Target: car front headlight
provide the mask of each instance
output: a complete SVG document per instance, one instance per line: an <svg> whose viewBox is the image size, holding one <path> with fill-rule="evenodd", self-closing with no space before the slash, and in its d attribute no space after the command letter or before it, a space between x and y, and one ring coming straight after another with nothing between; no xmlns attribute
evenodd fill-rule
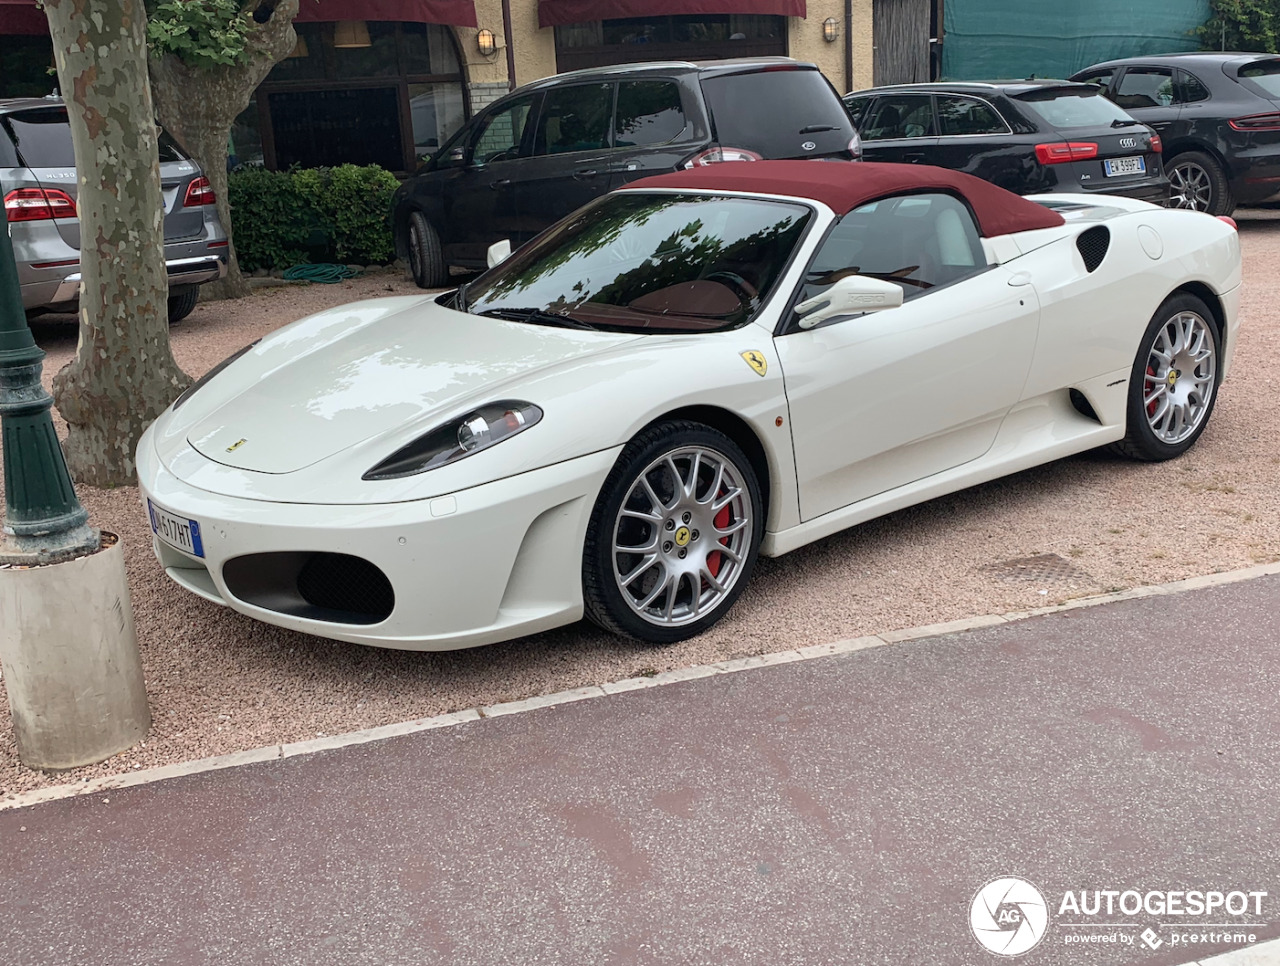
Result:
<svg viewBox="0 0 1280 966"><path fill-rule="evenodd" d="M537 424L544 414L540 408L528 402L508 400L482 406L459 419L422 436L398 450L363 475L363 480L392 480L418 474L452 463L488 448Z"/></svg>

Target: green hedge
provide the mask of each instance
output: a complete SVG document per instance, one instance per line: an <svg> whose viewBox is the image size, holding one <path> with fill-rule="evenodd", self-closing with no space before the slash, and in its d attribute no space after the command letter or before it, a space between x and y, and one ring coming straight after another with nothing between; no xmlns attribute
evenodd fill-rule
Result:
<svg viewBox="0 0 1280 966"><path fill-rule="evenodd" d="M248 272L264 269L284 269L301 263L332 262L363 264L386 264L396 257L390 217L391 198L399 183L393 174L376 166L347 166L274 172L259 168L242 169L229 174L229 192L233 233L240 267Z"/></svg>

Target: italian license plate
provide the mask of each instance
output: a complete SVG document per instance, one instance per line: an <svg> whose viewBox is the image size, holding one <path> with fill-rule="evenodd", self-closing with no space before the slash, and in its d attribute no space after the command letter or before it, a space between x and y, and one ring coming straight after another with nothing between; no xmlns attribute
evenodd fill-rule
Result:
<svg viewBox="0 0 1280 966"><path fill-rule="evenodd" d="M1106 176L1111 177L1145 173L1145 159L1140 156L1106 160L1105 162Z"/></svg>
<svg viewBox="0 0 1280 966"><path fill-rule="evenodd" d="M180 517L156 505L148 498L148 508L151 527L156 537L171 546L197 557L204 557L201 532L199 523L192 519Z"/></svg>

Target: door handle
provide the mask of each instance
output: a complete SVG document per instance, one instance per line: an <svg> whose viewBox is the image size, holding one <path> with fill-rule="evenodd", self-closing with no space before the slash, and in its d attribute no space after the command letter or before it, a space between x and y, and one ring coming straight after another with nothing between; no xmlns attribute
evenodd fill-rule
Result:
<svg viewBox="0 0 1280 966"><path fill-rule="evenodd" d="M925 160L925 153L908 153L903 156L905 161L909 163L918 163Z"/></svg>
<svg viewBox="0 0 1280 966"><path fill-rule="evenodd" d="M511 183L510 179L499 179L489 183L490 189L499 190L509 186Z"/></svg>
<svg viewBox="0 0 1280 966"><path fill-rule="evenodd" d="M578 180L584 180L596 177L599 172L595 169L580 169L574 173L573 177Z"/></svg>

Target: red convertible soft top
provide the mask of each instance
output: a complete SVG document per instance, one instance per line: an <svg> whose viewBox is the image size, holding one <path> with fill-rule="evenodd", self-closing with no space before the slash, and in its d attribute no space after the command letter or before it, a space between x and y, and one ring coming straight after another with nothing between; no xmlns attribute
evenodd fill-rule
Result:
<svg viewBox="0 0 1280 966"><path fill-rule="evenodd" d="M800 197L822 202L841 215L869 202L892 195L911 192L934 191L948 192L965 200L975 214L983 237L1061 226L1065 222L1060 214L990 183L963 173L929 165L858 162L797 161L727 162L640 179L626 186L627 190L655 188L745 192Z"/></svg>

